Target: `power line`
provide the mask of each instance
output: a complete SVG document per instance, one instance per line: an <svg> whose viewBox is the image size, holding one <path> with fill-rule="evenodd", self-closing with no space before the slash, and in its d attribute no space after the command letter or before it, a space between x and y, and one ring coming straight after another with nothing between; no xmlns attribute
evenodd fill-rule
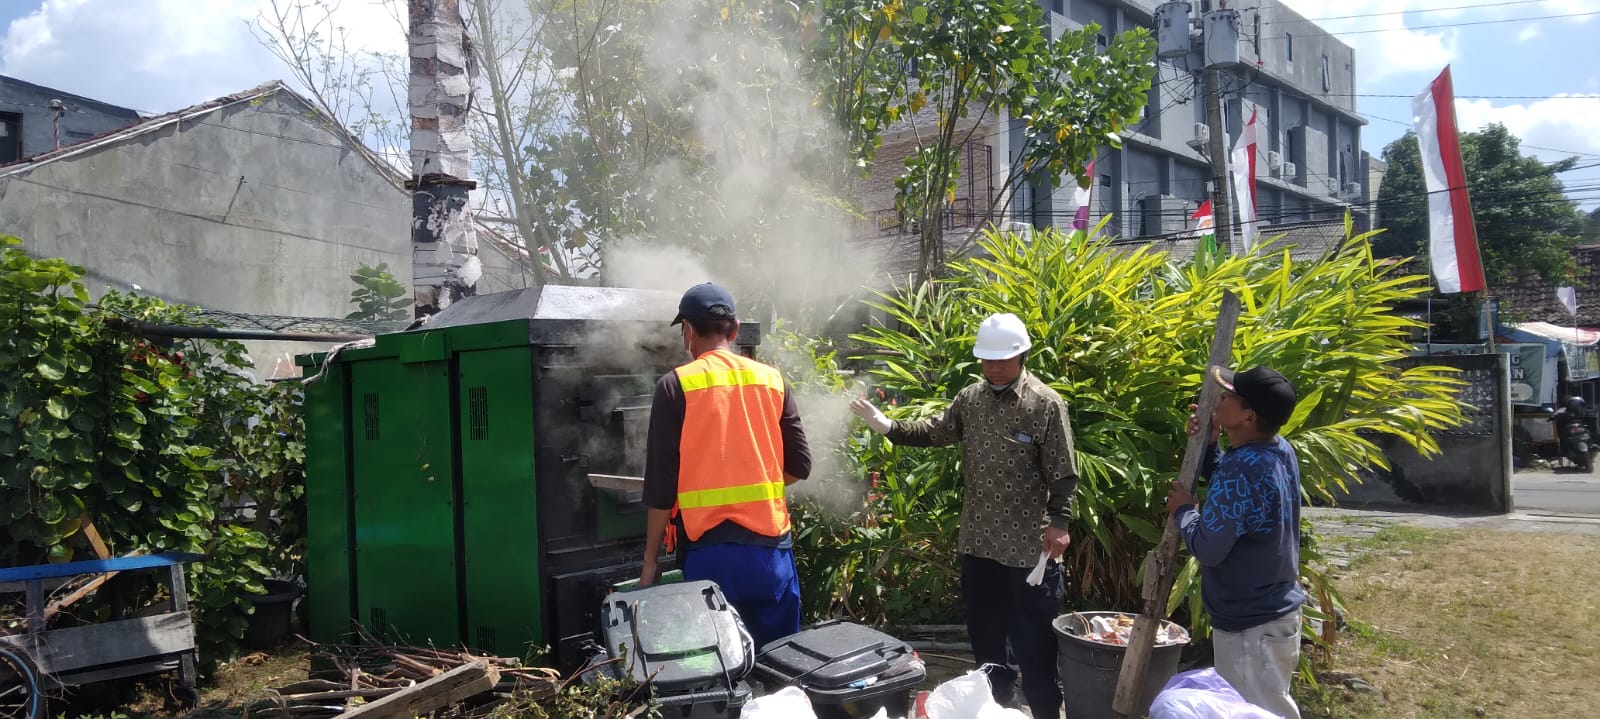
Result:
<svg viewBox="0 0 1600 719"><path fill-rule="evenodd" d="M1537 95L1468 95L1456 94L1453 98L1459 100L1463 99L1472 100L1480 99L1489 100L1588 100L1595 101L1600 100L1600 94L1562 94L1541 96ZM1347 97L1370 98L1411 99L1416 95L1396 94L1350 93L1340 93L1324 92L1317 95L1321 97Z"/></svg>
<svg viewBox="0 0 1600 719"><path fill-rule="evenodd" d="M1276 25L1319 22L1336 20L1355 19L1400 15L1464 10L1495 7L1504 7L1533 4L1541 4L1550 0L1514 0L1506 2L1500 2L1448 7L1419 9L1361 14L1353 15L1313 18L1294 20L1285 20L1264 22L1263 25Z"/></svg>
<svg viewBox="0 0 1600 719"><path fill-rule="evenodd" d="M1466 21L1454 23L1442 23L1430 25L1406 26L1395 28L1379 28L1325 33L1334 36L1345 36L1448 28L1545 20L1593 16L1600 15L1600 11L1588 11L1590 12L1570 13L1540 16L1473 21ZM1265 40L1284 39L1287 35L1279 35L1260 39Z"/></svg>

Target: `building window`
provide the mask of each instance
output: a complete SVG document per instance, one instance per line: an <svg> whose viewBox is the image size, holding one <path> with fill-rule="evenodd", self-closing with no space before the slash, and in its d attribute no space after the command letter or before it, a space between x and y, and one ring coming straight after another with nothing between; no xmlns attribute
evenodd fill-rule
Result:
<svg viewBox="0 0 1600 719"><path fill-rule="evenodd" d="M1331 67L1328 55L1323 55L1321 59L1321 66L1322 88L1324 92L1331 91Z"/></svg>
<svg viewBox="0 0 1600 719"><path fill-rule="evenodd" d="M1066 14L1065 0L1053 0L1052 9L1056 14Z"/></svg>
<svg viewBox="0 0 1600 719"><path fill-rule="evenodd" d="M1136 228L1136 236L1142 237L1153 233L1149 232L1148 217L1146 213L1146 199L1139 199L1134 204Z"/></svg>
<svg viewBox="0 0 1600 719"><path fill-rule="evenodd" d="M1294 52L1293 35L1287 32L1285 35L1286 47L1286 61L1292 63L1294 59Z"/></svg>
<svg viewBox="0 0 1600 719"><path fill-rule="evenodd" d="M1108 48L1108 36L1104 33L1098 33L1096 37L1098 47L1102 52Z"/></svg>
<svg viewBox="0 0 1600 719"><path fill-rule="evenodd" d="M0 113L0 163L14 162L23 159L22 136L21 138L22 122L21 115L10 113Z"/></svg>

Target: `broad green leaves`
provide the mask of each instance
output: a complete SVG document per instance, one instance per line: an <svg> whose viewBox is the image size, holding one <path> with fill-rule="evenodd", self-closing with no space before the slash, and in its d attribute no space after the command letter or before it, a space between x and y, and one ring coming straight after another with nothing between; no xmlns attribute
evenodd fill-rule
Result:
<svg viewBox="0 0 1600 719"><path fill-rule="evenodd" d="M1140 565L1166 520L1162 499L1181 462L1187 408L1197 394L1224 288L1248 297L1234 348L1237 365L1270 364L1292 378L1303 398L1285 434L1299 451L1307 497L1326 498L1360 469L1384 463L1375 436L1394 435L1426 455L1439 451L1431 434L1462 421L1451 371L1436 366L1400 370L1390 362L1409 353L1408 333L1417 323L1393 313L1394 305L1427 292L1425 278L1400 276L1373 261L1365 237L1351 238L1337 255L1321 262L1291 263L1285 255L1248 256L1186 265L1173 265L1166 254L1044 232L1028 238L992 234L982 241L982 256L950 265L946 279L882 296L877 306L891 320L856 335L874 361L875 391L896 402L884 409L896 419L933 416L978 375L971 351L975 327L986 314L1011 311L1023 318L1035 340L1028 368L1064 396L1071 411L1080 477L1068 569L1076 605L1088 609L1137 609ZM869 540L829 524L797 539L797 556L816 551L845 567L855 558L893 554L901 564L878 574L853 574L828 585L827 565L806 578L808 592L821 592L847 608L883 611L865 584L923 581L925 597L912 616L947 621L954 578L954 538L940 535L960 510L959 450L900 449L862 432L853 451L861 480L876 472L879 494L855 520L879 531ZM1199 625L1198 584L1191 566L1174 589L1173 609L1188 607ZM1306 570L1320 594L1338 600L1319 574Z"/></svg>
<svg viewBox="0 0 1600 719"><path fill-rule="evenodd" d="M349 278L358 285L351 295L351 301L359 309L348 314L345 319L361 322L395 322L409 319L411 313L405 310L413 304L407 288L390 273L385 263L380 262L376 268L362 265Z"/></svg>
<svg viewBox="0 0 1600 719"><path fill-rule="evenodd" d="M192 312L148 298L108 293L90 310L82 270L58 260L29 258L14 238L0 237L0 406L0 522L0 563L11 566L89 558L88 545L80 530L84 519L92 520L114 552L179 550L206 553L212 559L191 569L191 592L202 648L210 658L230 652L250 608L241 598L270 573L289 573L303 546L297 537L301 489L298 479L304 453L297 394L293 387L259 385L242 372L249 367L242 346L231 342L164 344L124 333L111 319L137 319L159 324L193 324ZM276 512L291 529L271 540L217 507L239 506L246 497ZM397 301L395 290L377 284L372 291L386 303ZM80 604L80 611L100 611L99 598ZM153 584L136 588L142 598L156 590ZM382 268L356 276L381 279Z"/></svg>

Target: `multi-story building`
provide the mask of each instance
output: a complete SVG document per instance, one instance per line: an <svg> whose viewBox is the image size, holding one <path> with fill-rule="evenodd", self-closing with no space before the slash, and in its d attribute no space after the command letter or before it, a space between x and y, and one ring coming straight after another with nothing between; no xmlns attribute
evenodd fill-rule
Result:
<svg viewBox="0 0 1600 719"><path fill-rule="evenodd" d="M1230 144L1253 112L1258 121L1257 212L1263 235L1271 236L1273 226L1340 221L1347 210L1361 229L1369 228L1384 165L1360 149L1364 119L1356 111L1354 49L1276 0L1257 0L1238 10L1231 34L1238 47L1213 49L1212 55L1237 55L1237 62L1223 73L1224 113ZM1194 50L1186 55L1158 58L1157 75L1140 121L1125 132L1122 149L1104 148L1095 163L1091 221L1111 215L1106 231L1125 238L1170 236L1191 229L1190 216L1208 196L1209 166L1203 95L1202 17L1223 3L1198 0L1187 4ZM972 135L958 191L944 224L956 236L976 228L995 192L1012 173L1008 163L1023 144L1018 121L990 116ZM1159 3L1152 0L1039 0L1054 37L1096 23L1103 47L1118 33L1140 27L1154 29ZM909 133L889 132L877 158L880 174L864 184L858 198L878 222L868 230L891 236L907 230L893 210L893 177L916 146ZM1068 226L1076 210L1071 178L1058 185L1046 182L1024 183L1009 201L1003 220L1039 227ZM1214 31L1212 41L1229 41L1229 31Z"/></svg>
<svg viewBox="0 0 1600 719"><path fill-rule="evenodd" d="M1237 138L1243 124L1254 113L1258 121L1257 213L1264 226L1340 219L1348 208L1364 226L1370 199L1377 194L1360 140L1364 119L1355 112L1355 59L1353 49L1277 0L1260 0L1237 12L1237 47L1211 51L1211 56L1235 54L1239 62L1223 73L1224 118L1229 138ZM1115 213L1111 228L1129 238L1184 231L1189 214L1207 197L1207 181L1212 175L1205 155L1207 137L1202 89L1203 50L1195 27L1195 53L1160 60L1144 118L1126 134L1123 150L1107 150L1104 162L1096 164L1096 213ZM1077 28L1095 22L1106 36L1137 27L1152 27L1158 3L1147 0L1043 0L1055 28ZM1043 216L1059 219L1072 201L1070 193L1034 188L1014 209L1038 226ZM1218 3L1203 0L1187 4L1195 24ZM1207 42L1227 41L1227 31L1214 29Z"/></svg>
<svg viewBox="0 0 1600 719"><path fill-rule="evenodd" d="M96 136L141 122L141 116L136 111L38 85L7 76L0 76L0 164L8 163L78 143Z"/></svg>

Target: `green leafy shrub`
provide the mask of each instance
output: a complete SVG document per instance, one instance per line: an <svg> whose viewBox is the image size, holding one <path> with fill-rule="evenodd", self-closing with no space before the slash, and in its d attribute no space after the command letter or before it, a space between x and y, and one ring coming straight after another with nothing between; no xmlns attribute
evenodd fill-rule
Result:
<svg viewBox="0 0 1600 719"><path fill-rule="evenodd" d="M1307 497L1327 499L1361 468L1385 464L1373 435L1395 435L1427 455L1439 449L1429 433L1461 422L1455 381L1444 367L1397 368L1390 363L1410 350L1406 333L1418 324L1393 312L1393 305L1428 291L1423 277L1401 276L1373 260L1366 237L1351 237L1338 253L1320 262L1291 262L1286 254L1174 264L1164 252L1113 246L1104 240L1074 239L1049 230L1029 237L990 234L981 241L982 257L953 263L945 280L881 297L891 325L870 327L856 336L877 363L872 372L878 396L895 400L885 410L899 420L940 414L957 392L978 378L979 362L970 355L976 326L990 312L1016 312L1036 339L1028 369L1062 394L1070 408L1080 474L1067 567L1070 600L1075 608L1138 610L1140 564L1161 535L1166 488L1176 476L1185 444L1184 421L1198 390L1224 289L1238 293L1244 307L1233 352L1237 365L1271 364L1295 381L1302 401L1283 432L1299 452ZM858 514L845 520L803 514L795 536L809 612L911 623L959 619L956 536L961 498L959 449L900 449L863 430L851 439L857 480L874 487ZM1191 558L1173 590L1173 610L1187 609L1194 628L1204 630L1195 565ZM1302 568L1326 610L1337 605L1337 594L1309 565Z"/></svg>
<svg viewBox="0 0 1600 719"><path fill-rule="evenodd" d="M110 292L91 307L82 269L59 260L28 257L16 238L0 237L0 454L9 459L0 465L0 562L14 566L92 558L81 526L92 520L113 553L178 551L208 554L208 561L189 566L187 577L202 650L209 659L230 654L252 608L245 597L264 592L261 578L291 571L301 545L296 542L303 436L293 388L259 385L246 373L249 365L242 346L232 342L165 343L131 334L128 323L195 324L194 312L150 298ZM252 522L233 510L247 501L281 509L282 527L274 530L261 516ZM105 619L109 607L98 596L73 607L80 620ZM152 578L136 589L135 601L153 599L160 591Z"/></svg>

